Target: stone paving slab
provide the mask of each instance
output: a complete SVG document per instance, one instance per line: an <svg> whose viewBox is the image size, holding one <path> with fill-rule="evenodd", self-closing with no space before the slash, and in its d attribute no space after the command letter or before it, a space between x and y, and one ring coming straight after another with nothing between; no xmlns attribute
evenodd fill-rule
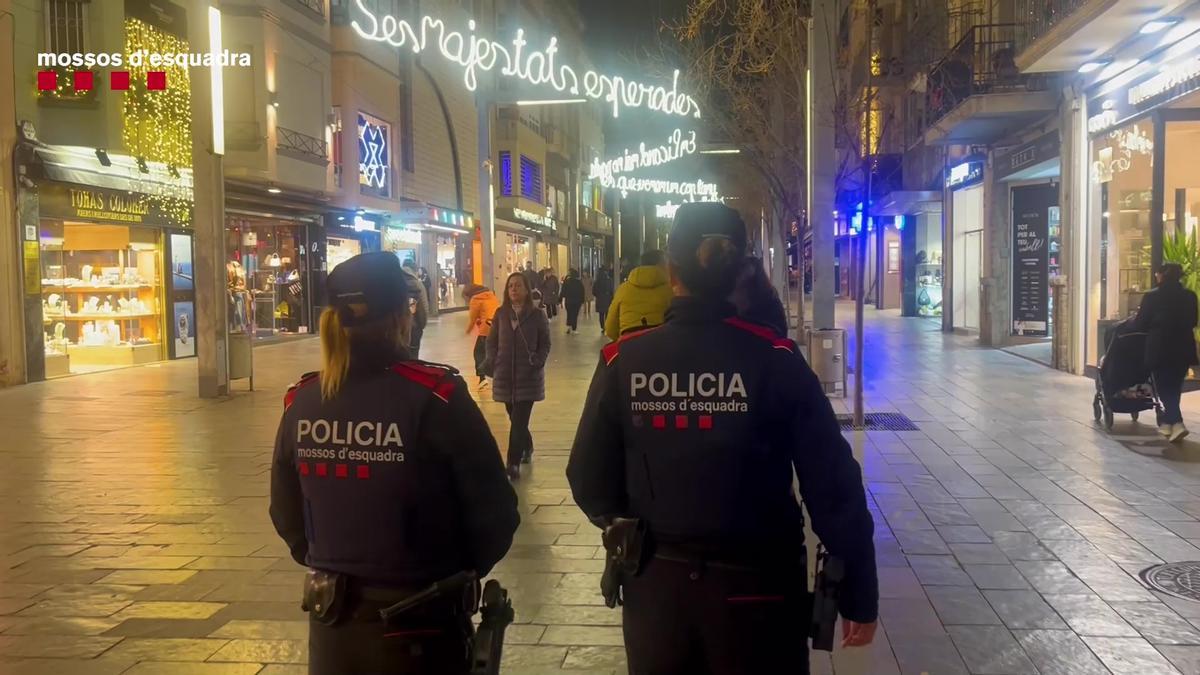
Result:
<svg viewBox="0 0 1200 675"><path fill-rule="evenodd" d="M939 331L934 323L871 312L868 325L866 397L869 411L906 413L920 429L847 433L863 464L874 515L882 597L880 637L867 649L813 655L814 674L1037 673L1058 675L1200 673L1200 603L1162 596L1144 587L1136 574L1148 565L1175 560L1200 560L1200 441L1167 449L1148 426L1120 418L1111 437L1091 421L1091 383ZM318 343L305 339L255 349L257 390L212 403L194 398L194 362L183 361L0 390L0 423L5 427L0 513L0 673L296 675L305 672L307 626L297 598L302 572L275 536L266 513L270 453L285 385L317 364ZM598 533L574 505L562 471L601 340L598 329L567 337L556 322L545 402L534 411L535 463L518 486L523 520L513 550L494 572L511 589L517 613L505 657L505 673L626 673L619 612L604 607L596 585L604 561ZM422 353L470 372L472 341L460 333L465 316L450 313L432 322ZM507 433L505 414L485 391L474 393L503 448ZM1186 419L1200 426L1200 399L1184 398ZM838 412L848 412L848 400L833 399Z"/></svg>

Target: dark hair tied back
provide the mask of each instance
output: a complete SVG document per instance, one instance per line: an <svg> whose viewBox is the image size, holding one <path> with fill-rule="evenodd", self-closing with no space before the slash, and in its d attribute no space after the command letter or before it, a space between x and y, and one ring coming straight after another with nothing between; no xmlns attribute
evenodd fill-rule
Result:
<svg viewBox="0 0 1200 675"><path fill-rule="evenodd" d="M677 272L683 284L693 295L714 299L724 299L732 292L736 285L744 255L727 237L705 237L691 260L677 261Z"/></svg>

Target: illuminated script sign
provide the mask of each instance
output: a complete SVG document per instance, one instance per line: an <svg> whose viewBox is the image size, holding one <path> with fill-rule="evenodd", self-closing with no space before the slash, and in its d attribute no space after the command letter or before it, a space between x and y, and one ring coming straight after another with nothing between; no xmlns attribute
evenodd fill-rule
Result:
<svg viewBox="0 0 1200 675"><path fill-rule="evenodd" d="M621 192L622 198L631 193L650 193L681 197L688 201L721 201L717 185L698 179L692 182L642 178L623 176L601 178L601 185L606 188L614 188Z"/></svg>
<svg viewBox="0 0 1200 675"><path fill-rule="evenodd" d="M630 152L627 148L622 156L607 160L594 159L590 168L590 178L611 179L614 175L633 171L640 168L661 166L697 152L696 131L689 131L686 138L682 130L676 129L667 139L666 143L657 147L647 148L645 142L641 143L637 152Z"/></svg>
<svg viewBox="0 0 1200 675"><path fill-rule="evenodd" d="M503 76L519 79L534 85L548 85L558 91L606 102L612 106L613 117L618 117L622 108L644 108L671 115L700 117L700 108L693 98L678 91L679 70L675 70L671 87L644 84L617 76L602 75L592 70L583 71L582 77L573 67L555 62L559 50L557 37L551 37L543 49L529 49L524 30L518 29L511 43L505 44L475 34L476 21L468 20L467 34L449 29L444 21L425 15L416 26L392 15L379 15L367 8L363 0L354 0L360 17L350 23L356 33L364 39L387 43L395 47L409 47L416 55L424 52L432 43L444 57L464 68L464 83L468 90L475 91L479 72L489 72L498 67Z"/></svg>

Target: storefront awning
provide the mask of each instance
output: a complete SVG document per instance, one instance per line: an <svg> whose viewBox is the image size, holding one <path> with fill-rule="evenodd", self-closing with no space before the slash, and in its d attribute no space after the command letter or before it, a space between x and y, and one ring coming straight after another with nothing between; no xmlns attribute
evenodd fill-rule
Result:
<svg viewBox="0 0 1200 675"><path fill-rule="evenodd" d="M172 169L160 162L142 161L127 155L102 153L90 147L40 144L33 148L37 166L46 180L157 195L168 196L189 201L193 201L193 185L191 167ZM103 156L107 160L108 166L100 160Z"/></svg>
<svg viewBox="0 0 1200 675"><path fill-rule="evenodd" d="M873 215L886 216L905 216L932 213L942 213L942 193L937 191L893 191L882 197L877 205L872 208Z"/></svg>

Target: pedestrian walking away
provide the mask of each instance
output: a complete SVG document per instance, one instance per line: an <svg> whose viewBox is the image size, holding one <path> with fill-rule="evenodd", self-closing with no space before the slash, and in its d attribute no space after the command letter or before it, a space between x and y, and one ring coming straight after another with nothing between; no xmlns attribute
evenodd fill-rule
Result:
<svg viewBox="0 0 1200 675"><path fill-rule="evenodd" d="M1197 295L1182 285L1183 268L1178 263L1166 263L1156 274L1157 287L1145 295L1134 320L1135 329L1148 333L1146 344L1146 367L1151 371L1156 391L1163 405L1163 413L1159 422L1159 431L1171 442L1179 442L1190 433L1184 424L1180 407L1183 384L1190 368L1199 363L1195 335L1198 316Z"/></svg>
<svg viewBox="0 0 1200 675"><path fill-rule="evenodd" d="M487 338L485 370L493 377L492 393L495 401L504 403L510 419L509 445L507 455L507 471L510 479L515 480L520 477L520 464L530 464L534 449L529 425L534 403L545 399L545 369L551 346L549 323L547 315L532 304L532 295L523 274L513 273L506 279L504 301L494 316L492 328Z"/></svg>
<svg viewBox="0 0 1200 675"><path fill-rule="evenodd" d="M463 294L468 303L468 317L467 334L476 334L476 339L473 354L475 369L475 373L478 378L478 388L482 389L488 385L488 374L484 366L486 359L486 340L491 330L495 313L499 306L499 301L491 290L481 285L474 284L469 286L464 290Z"/></svg>
<svg viewBox="0 0 1200 675"><path fill-rule="evenodd" d="M581 276L581 282L584 288L583 312L585 316L590 316L592 303L594 299L594 280L589 272L584 271Z"/></svg>
<svg viewBox="0 0 1200 675"><path fill-rule="evenodd" d="M429 311L429 301L425 286L421 281L414 261L410 258L405 260L403 264L403 279L409 288L410 298L410 310L413 315L409 348L409 354L414 359L419 358L422 337L428 321Z"/></svg>
<svg viewBox="0 0 1200 675"><path fill-rule="evenodd" d="M562 284L562 301L566 310L567 334L578 333L578 322L580 311L584 303L585 289L577 270L570 269Z"/></svg>
<svg viewBox="0 0 1200 675"><path fill-rule="evenodd" d="M642 255L641 265L631 271L627 280L619 286L612 301L605 323L605 334L614 341L626 333L660 325L673 296L667 273L666 259L661 251L648 251Z"/></svg>
<svg viewBox="0 0 1200 675"><path fill-rule="evenodd" d="M413 318L405 272L392 252L359 254L337 266L327 279L328 305L320 319L322 371L305 375L286 394L271 467L270 518L296 562L309 568L301 604L309 613L309 674L314 675L467 674L478 585L466 571L483 578L508 551L519 522L516 495L506 479L495 440L460 376L451 367L411 360L407 347ZM464 580L428 601L385 620L380 612L450 576Z"/></svg>
<svg viewBox="0 0 1200 675"><path fill-rule="evenodd" d="M611 270L602 269L598 273L595 281L593 285L593 290L601 332L605 329L606 321L613 297L614 289Z"/></svg>
<svg viewBox="0 0 1200 675"><path fill-rule="evenodd" d="M728 300L743 264L747 234L738 212L720 204L697 203L680 206L669 239L669 277L675 293L663 326L633 333L603 348L568 462L567 475L575 502L601 528L609 558L601 588L610 607L622 601L624 639L630 674L707 673L718 675L808 672L807 639L813 624L807 589L803 513L793 490L793 475L820 542L843 566L844 576L838 588L844 647L869 645L876 629L878 593L873 534L861 473L821 385L791 341L737 317ZM820 625L831 636L835 614L823 610ZM825 592L816 608L835 609Z"/></svg>
<svg viewBox="0 0 1200 675"><path fill-rule="evenodd" d="M561 301L561 288L559 280L552 268L544 271L542 288L543 294L543 301L547 310L549 318L554 319L557 315L558 311L558 307Z"/></svg>

